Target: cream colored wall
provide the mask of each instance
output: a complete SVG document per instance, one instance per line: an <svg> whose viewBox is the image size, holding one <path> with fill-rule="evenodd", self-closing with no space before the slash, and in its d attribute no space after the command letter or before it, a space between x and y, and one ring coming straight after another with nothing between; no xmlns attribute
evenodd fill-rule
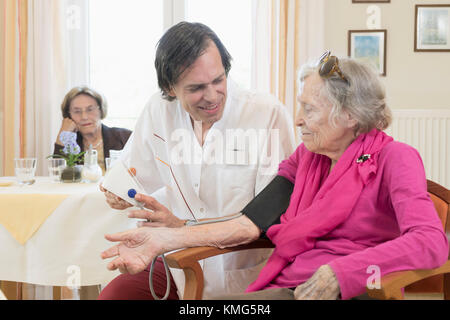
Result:
<svg viewBox="0 0 450 320"><path fill-rule="evenodd" d="M3 63L4 59L4 36L3 32L0 32L0 176L3 175L3 115L4 105L3 107L4 99L4 81L3 77L4 73L4 67ZM4 7L2 4L0 7L0 26L4 26Z"/></svg>
<svg viewBox="0 0 450 320"><path fill-rule="evenodd" d="M416 4L450 4L450 0L391 0L391 3L377 3L381 10L381 29L387 29L387 76L382 78L386 86L389 105L394 109L450 109L450 52L414 52L414 20ZM325 0L325 47L330 49L335 54L339 56L347 56L348 36L348 30L367 29L366 22L368 18L366 11L369 4L353 4L351 0Z"/></svg>

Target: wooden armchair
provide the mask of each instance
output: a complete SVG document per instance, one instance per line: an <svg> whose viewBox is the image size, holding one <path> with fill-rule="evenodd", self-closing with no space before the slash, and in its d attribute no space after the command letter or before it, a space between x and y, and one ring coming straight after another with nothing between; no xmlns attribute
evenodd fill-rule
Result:
<svg viewBox="0 0 450 320"><path fill-rule="evenodd" d="M428 293L433 292L443 293L446 300L450 300L450 259L444 265L439 268L428 270L417 270L397 272L386 275L381 279L381 289L367 289L367 292L370 297L378 299L403 299L402 288L407 292L424 292ZM218 255L236 251L260 248L273 248L273 244L267 240L260 239L249 244L224 249L220 249L213 247L202 247L190 248L179 251L166 256L166 260L171 268L183 269L186 281L183 299L188 300L197 300L202 299L203 288L204 282L203 277L203 273L198 261ZM450 237L450 191L442 186L438 184L428 180L428 191L446 231L448 237Z"/></svg>

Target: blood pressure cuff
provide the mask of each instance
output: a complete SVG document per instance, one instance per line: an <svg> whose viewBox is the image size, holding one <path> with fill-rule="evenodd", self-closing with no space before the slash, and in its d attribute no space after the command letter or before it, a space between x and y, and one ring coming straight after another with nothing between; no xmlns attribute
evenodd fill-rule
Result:
<svg viewBox="0 0 450 320"><path fill-rule="evenodd" d="M281 176L276 176L272 182L267 185L241 212L245 215L262 230L264 238L265 237L265 233L272 225L279 224L281 215L286 211L289 205L290 199L294 186L289 180Z"/></svg>

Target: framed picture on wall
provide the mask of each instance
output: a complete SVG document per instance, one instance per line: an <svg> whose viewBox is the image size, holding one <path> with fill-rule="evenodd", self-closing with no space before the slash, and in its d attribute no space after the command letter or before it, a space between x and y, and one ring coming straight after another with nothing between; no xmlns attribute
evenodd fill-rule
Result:
<svg viewBox="0 0 450 320"><path fill-rule="evenodd" d="M415 23L414 52L450 52L450 4L445 5L416 5L415 10Z"/></svg>
<svg viewBox="0 0 450 320"><path fill-rule="evenodd" d="M383 29L375 30L349 30L348 35L348 56L352 58L369 62L377 69L382 76L386 76L386 58L387 36L387 30Z"/></svg>
<svg viewBox="0 0 450 320"><path fill-rule="evenodd" d="M352 0L352 3L390 3L390 0Z"/></svg>

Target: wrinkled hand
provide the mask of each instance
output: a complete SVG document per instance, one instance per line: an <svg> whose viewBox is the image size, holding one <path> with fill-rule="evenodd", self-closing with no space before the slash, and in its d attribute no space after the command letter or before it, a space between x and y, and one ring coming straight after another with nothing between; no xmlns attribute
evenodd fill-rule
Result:
<svg viewBox="0 0 450 320"><path fill-rule="evenodd" d="M148 228L140 228L110 235L105 235L106 239L113 242L121 242L101 253L101 258L104 259L117 257L106 266L110 270L114 270L118 269L122 273L136 274L144 270L155 257L165 252L163 243L169 243L165 233L167 229L163 228L156 229Z"/></svg>
<svg viewBox="0 0 450 320"><path fill-rule="evenodd" d="M135 198L139 202L143 203L145 208L150 210L137 210L131 211L127 216L131 218L145 219L150 222L139 222L137 226L144 227L162 227L175 228L184 226L184 221L178 218L167 208L161 204L155 199L152 197L141 194L137 194Z"/></svg>
<svg viewBox="0 0 450 320"><path fill-rule="evenodd" d="M297 287L294 292L294 296L296 300L335 300L339 297L340 291L339 284L337 280L336 276L330 266L326 265L322 265L313 275L309 280L302 284Z"/></svg>
<svg viewBox="0 0 450 320"><path fill-rule="evenodd" d="M62 123L60 131L62 132L63 131L76 132L78 131L78 127L76 123L71 119L69 118L64 118Z"/></svg>
<svg viewBox="0 0 450 320"><path fill-rule="evenodd" d="M105 189L100 184L100 191L104 192L106 199L106 201L111 208L118 210L123 210L132 207L132 205L119 197L110 192Z"/></svg>

